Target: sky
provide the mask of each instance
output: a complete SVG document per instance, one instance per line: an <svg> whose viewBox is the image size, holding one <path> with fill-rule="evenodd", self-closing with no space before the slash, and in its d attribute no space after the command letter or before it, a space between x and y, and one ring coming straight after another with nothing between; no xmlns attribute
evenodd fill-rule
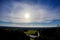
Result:
<svg viewBox="0 0 60 40"><path fill-rule="evenodd" d="M4 26L17 27L56 27L57 23L58 24L60 25L60 0L0 0L0 26Z"/></svg>

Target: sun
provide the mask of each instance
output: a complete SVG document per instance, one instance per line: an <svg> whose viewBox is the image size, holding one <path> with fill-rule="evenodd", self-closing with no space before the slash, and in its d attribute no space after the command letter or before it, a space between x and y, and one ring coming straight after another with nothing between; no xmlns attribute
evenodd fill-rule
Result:
<svg viewBox="0 0 60 40"><path fill-rule="evenodd" d="M25 16L24 14L25 19L29 19L30 18L30 14L29 13L25 13Z"/></svg>
<svg viewBox="0 0 60 40"><path fill-rule="evenodd" d="M31 13L29 12L25 12L24 15L24 22L27 22L25 23L30 22L31 22L32 16L31 18Z"/></svg>

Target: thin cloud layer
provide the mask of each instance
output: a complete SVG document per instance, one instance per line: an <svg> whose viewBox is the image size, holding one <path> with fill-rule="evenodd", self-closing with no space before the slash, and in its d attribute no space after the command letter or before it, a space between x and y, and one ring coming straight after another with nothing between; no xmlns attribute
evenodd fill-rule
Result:
<svg viewBox="0 0 60 40"><path fill-rule="evenodd" d="M2 12L0 13L2 13L0 19L0 21L8 22L19 23L33 22L47 23L49 23L53 21L54 20L60 20L59 15L60 17L60 10L59 12L60 8L60 7L58 7L52 10L48 9L51 8L49 6L47 7L43 5L39 4L31 4L23 2L14 2L11 4L6 4L5 3L5 7L3 4L2 8ZM30 15L30 18L29 19L25 19L24 15L26 14L26 13ZM10 7L9 5L10 5L12 6Z"/></svg>

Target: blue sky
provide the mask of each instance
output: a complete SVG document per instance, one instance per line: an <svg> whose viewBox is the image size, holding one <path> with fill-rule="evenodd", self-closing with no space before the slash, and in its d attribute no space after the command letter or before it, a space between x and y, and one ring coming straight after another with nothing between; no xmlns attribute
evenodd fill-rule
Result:
<svg viewBox="0 0 60 40"><path fill-rule="evenodd" d="M60 0L0 0L0 25L3 26L10 26L23 27L52 27L58 25L56 24L60 24Z"/></svg>

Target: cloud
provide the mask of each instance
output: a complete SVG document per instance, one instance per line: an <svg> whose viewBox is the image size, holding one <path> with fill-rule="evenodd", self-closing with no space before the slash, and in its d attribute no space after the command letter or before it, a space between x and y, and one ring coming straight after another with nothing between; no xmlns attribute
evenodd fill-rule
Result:
<svg viewBox="0 0 60 40"><path fill-rule="evenodd" d="M26 27L31 28L33 27L34 28L40 28L38 27L42 28L45 27L43 28L48 27L56 27L56 25L44 25L36 24L38 25L34 24L25 23L21 24L0 24L0 26L4 26L11 27L20 27L25 28L23 27L28 28Z"/></svg>
<svg viewBox="0 0 60 40"><path fill-rule="evenodd" d="M6 3L5 7L6 8L2 7L3 8L2 12L4 13L1 14L0 21L3 21L16 23L20 23L24 22L22 23L27 22L36 22L45 23L49 23L53 21L51 20L60 20L59 16L60 14L60 10L59 12L60 8L60 7L58 7L52 10L49 9L50 7L47 8L46 6L38 4L31 4L23 2L13 2L11 5L12 7L7 6L10 4L7 5ZM24 16L26 13L30 14L31 17L29 19L25 19ZM6 11L6 9L7 9L7 10ZM8 12L8 10L9 10L9 11Z"/></svg>

